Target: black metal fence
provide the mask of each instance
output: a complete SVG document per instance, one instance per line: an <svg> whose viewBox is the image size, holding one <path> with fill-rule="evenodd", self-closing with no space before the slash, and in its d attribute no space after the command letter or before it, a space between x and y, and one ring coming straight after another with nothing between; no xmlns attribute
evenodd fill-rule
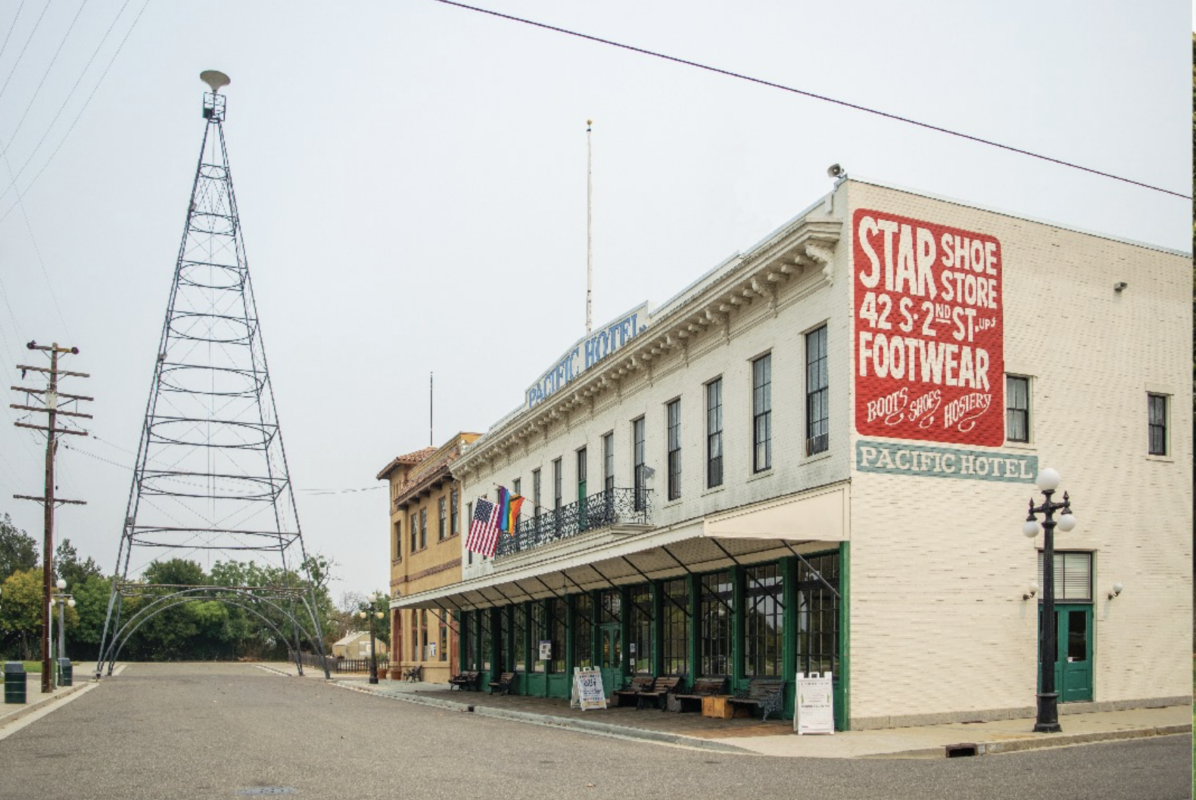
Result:
<svg viewBox="0 0 1196 800"><path fill-rule="evenodd" d="M542 509L538 517L534 513L521 518L514 535L500 535L496 553L497 558L527 550L582 533L622 524L650 525L651 515L651 489L612 488L589 496L583 500L563 506L559 510Z"/></svg>
<svg viewBox="0 0 1196 800"><path fill-rule="evenodd" d="M370 659L347 659L325 656L329 672L334 673L368 673L370 668ZM302 664L319 669L323 669L323 664L320 656L306 653L300 653L300 660ZM389 669L390 665L388 658L379 658L377 662L377 668L379 676L383 676Z"/></svg>

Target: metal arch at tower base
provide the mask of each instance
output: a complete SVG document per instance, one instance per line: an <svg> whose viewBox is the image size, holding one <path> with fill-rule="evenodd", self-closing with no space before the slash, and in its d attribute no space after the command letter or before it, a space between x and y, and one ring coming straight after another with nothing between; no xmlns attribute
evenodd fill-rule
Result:
<svg viewBox="0 0 1196 800"><path fill-rule="evenodd" d="M225 98L214 91L204 95L204 134L159 344L95 674L111 674L116 661L143 625L170 608L197 601L218 601L245 611L277 645L284 645L302 675L301 642L306 639L322 664L325 654L313 565L304 548L245 252L224 135ZM176 559L185 560L202 555L213 564L211 583L153 582L161 567L144 577L147 567Z"/></svg>

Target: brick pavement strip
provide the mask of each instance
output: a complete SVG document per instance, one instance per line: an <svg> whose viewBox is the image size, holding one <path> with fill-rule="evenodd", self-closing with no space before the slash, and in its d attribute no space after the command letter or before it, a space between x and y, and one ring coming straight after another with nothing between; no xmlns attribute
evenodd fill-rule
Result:
<svg viewBox="0 0 1196 800"><path fill-rule="evenodd" d="M1018 798L1028 800L1093 797L1111 800L1186 796L1190 788L1190 736L1173 736L977 759L894 760L769 758L586 734L565 728L530 725L423 704L386 702L361 691L347 691L322 681L284 678L240 664L133 664L120 676L108 679L0 742L0 800L45 796L49 780L63 797L135 800L231 798L246 790L290 787L300 796L382 798L597 799L705 798L880 797L896 800ZM785 739L750 736L749 741Z"/></svg>

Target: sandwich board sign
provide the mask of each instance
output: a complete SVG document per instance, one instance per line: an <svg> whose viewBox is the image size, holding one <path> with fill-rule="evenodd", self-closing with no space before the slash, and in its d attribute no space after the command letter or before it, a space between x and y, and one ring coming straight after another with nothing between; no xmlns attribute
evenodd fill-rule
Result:
<svg viewBox="0 0 1196 800"><path fill-rule="evenodd" d="M833 681L831 672L805 674L798 672L796 678L796 697L794 721L794 731L800 735L809 734L834 734L833 701Z"/></svg>
<svg viewBox="0 0 1196 800"><path fill-rule="evenodd" d="M579 707L583 710L598 709L607 709L607 701L605 696L601 673L599 669L583 669L576 666L574 673L571 703L571 707Z"/></svg>

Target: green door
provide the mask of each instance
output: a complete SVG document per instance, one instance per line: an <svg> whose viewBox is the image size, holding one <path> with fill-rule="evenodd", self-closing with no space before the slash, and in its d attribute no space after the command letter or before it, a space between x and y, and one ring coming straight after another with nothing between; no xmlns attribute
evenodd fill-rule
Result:
<svg viewBox="0 0 1196 800"><path fill-rule="evenodd" d="M1055 608L1056 641L1057 647L1055 662L1055 686L1060 702L1084 702L1093 700L1093 614L1091 605L1081 604L1057 604Z"/></svg>
<svg viewBox="0 0 1196 800"><path fill-rule="evenodd" d="M607 695L623 686L623 650L620 623L608 623L600 626L599 631L600 636L599 645L598 662L601 670L604 688Z"/></svg>

